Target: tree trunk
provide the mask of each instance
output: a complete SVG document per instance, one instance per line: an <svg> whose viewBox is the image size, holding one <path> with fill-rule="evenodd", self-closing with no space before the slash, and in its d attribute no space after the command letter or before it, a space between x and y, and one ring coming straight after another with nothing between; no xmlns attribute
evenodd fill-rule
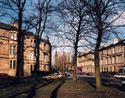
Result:
<svg viewBox="0 0 125 98"><path fill-rule="evenodd" d="M74 44L74 53L73 66L74 67L73 80L76 81L77 79L76 73L77 63L77 55L78 51L77 53L78 49L78 45L80 33L81 24L82 20L82 17L80 17L78 28L76 35L76 42Z"/></svg>
<svg viewBox="0 0 125 98"><path fill-rule="evenodd" d="M74 70L73 75L73 80L76 81L77 80L76 71L76 65L73 65Z"/></svg>
<svg viewBox="0 0 125 98"><path fill-rule="evenodd" d="M101 81L100 72L99 59L99 50L101 42L102 34L102 33L103 32L99 31L96 44L94 54L94 59L95 67L96 81L96 87L98 91L101 87Z"/></svg>
<svg viewBox="0 0 125 98"><path fill-rule="evenodd" d="M77 51L78 45L77 47L78 43L76 43L74 48L75 50L74 56L73 59L73 69L74 67L73 76L73 80L76 81L77 79L76 73L77 61Z"/></svg>
<svg viewBox="0 0 125 98"><path fill-rule="evenodd" d="M95 62L94 61L95 65L95 69L96 79L96 88L99 89L101 88L101 82L100 73L99 60L99 51L97 50L95 50L94 56L95 60L94 58Z"/></svg>
<svg viewBox="0 0 125 98"><path fill-rule="evenodd" d="M39 46L40 44L39 33L36 38L36 47L35 48L36 58L35 71L34 75L35 74L34 76L36 80L37 79L39 75L39 58L40 52L39 54L40 51Z"/></svg>
<svg viewBox="0 0 125 98"><path fill-rule="evenodd" d="M23 68L24 60L24 56L23 58L24 54L23 56L24 48L24 35L22 31L22 11L23 13L21 6L21 0L19 3L19 7L18 20L18 33L17 38L18 42L17 51L17 67L16 76L23 76L24 74Z"/></svg>

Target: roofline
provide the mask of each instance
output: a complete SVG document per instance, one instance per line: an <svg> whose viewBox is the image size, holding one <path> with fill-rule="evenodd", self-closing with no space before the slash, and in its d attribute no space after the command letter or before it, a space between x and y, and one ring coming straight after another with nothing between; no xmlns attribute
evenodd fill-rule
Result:
<svg viewBox="0 0 125 98"><path fill-rule="evenodd" d="M15 27L9 24L8 24L1 22L0 23L0 29L9 30L9 31L14 30L18 31L18 28ZM27 33L23 34L30 37L31 36L35 37L35 34L33 32L22 30L23 31ZM49 41L46 40L41 38L41 41L44 42L45 42L51 45Z"/></svg>
<svg viewBox="0 0 125 98"><path fill-rule="evenodd" d="M17 28L9 24L8 24L1 22L0 23L0 29L11 30L19 30Z"/></svg>
<svg viewBox="0 0 125 98"><path fill-rule="evenodd" d="M102 51L115 46L121 44L125 44L124 40L125 41L125 39L118 42L119 43L114 44L110 44L110 45L106 47L102 47L102 48L98 50L101 51ZM83 55L77 56L80 57L90 54L95 54L93 53L95 52L91 51L90 52L82 54Z"/></svg>
<svg viewBox="0 0 125 98"><path fill-rule="evenodd" d="M125 41L125 39L123 40L120 40L118 43L114 44L110 44L110 45L106 47L103 47L99 50L101 51L115 46L120 44L122 44L120 45L125 44L124 40Z"/></svg>

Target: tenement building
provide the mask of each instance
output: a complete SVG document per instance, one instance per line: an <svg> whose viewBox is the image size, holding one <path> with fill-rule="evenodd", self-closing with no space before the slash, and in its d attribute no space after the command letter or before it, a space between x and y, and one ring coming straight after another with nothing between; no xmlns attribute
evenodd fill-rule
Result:
<svg viewBox="0 0 125 98"><path fill-rule="evenodd" d="M91 73L89 72L94 73L95 71L94 67L95 69L94 64L94 56L93 52L90 51L89 53L88 50L85 50L85 53L84 53L80 55L79 56L77 59L77 69L81 69L79 71L87 73Z"/></svg>
<svg viewBox="0 0 125 98"><path fill-rule="evenodd" d="M104 44L104 47L100 48L99 56L100 68L100 72L118 72L122 65L123 67L125 64L125 40L118 41L117 39L114 39L113 43L109 45L108 43ZM94 73L95 71L94 60L94 56L93 52L86 52L88 53L84 53L77 58L77 66L82 68L82 72L89 73Z"/></svg>
<svg viewBox="0 0 125 98"><path fill-rule="evenodd" d="M18 27L16 23L13 23L9 25L4 23L0 23L0 73L6 73L10 75L14 76L16 75L17 61L17 46L18 48L17 40L17 36L18 32L17 31L17 27ZM34 67L36 63L35 51L35 47L36 43L35 36L33 33L29 32L25 32L24 35L24 56L23 61L24 63L23 68L24 72L24 76L30 76L33 71L34 71ZM40 58L39 63L40 65L39 70L42 71L49 71L51 66L51 45L49 41L49 37L47 35L44 41L44 39L40 39Z"/></svg>

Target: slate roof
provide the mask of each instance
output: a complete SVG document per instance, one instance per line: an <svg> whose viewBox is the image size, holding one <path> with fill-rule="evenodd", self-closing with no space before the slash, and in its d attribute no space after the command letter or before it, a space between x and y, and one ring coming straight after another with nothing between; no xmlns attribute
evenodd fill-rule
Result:
<svg viewBox="0 0 125 98"><path fill-rule="evenodd" d="M123 40L122 40L115 44L110 44L110 45L106 47L103 47L99 50L101 51L105 50L118 45L125 45L125 39ZM77 57L81 57L84 56L88 54L95 54L93 53L95 52L91 51L87 53L84 53Z"/></svg>
<svg viewBox="0 0 125 98"><path fill-rule="evenodd" d="M111 48L112 47L119 45L125 45L125 39L123 40L122 40L115 44L110 44L110 45L106 47L102 47L100 50L100 51Z"/></svg>
<svg viewBox="0 0 125 98"><path fill-rule="evenodd" d="M0 29L11 30L17 30L17 28L8 24L7 24L0 22Z"/></svg>

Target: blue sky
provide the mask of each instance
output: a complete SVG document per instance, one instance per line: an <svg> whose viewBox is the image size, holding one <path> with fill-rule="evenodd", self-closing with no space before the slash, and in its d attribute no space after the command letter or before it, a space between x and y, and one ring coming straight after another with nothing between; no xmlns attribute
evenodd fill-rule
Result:
<svg viewBox="0 0 125 98"><path fill-rule="evenodd" d="M50 39L50 42L55 45L59 45L59 40L58 42L57 40L54 36L56 31L57 32L59 31L54 30L50 30L46 32L45 32L43 36L44 39L46 35L49 35ZM57 14L53 14L49 19L51 21L48 21L52 24L58 24L59 22L59 20L57 16L55 15ZM2 17L0 20L1 22L8 23L8 24L12 22L13 21L10 17L6 16L8 17ZM125 37L125 33L124 35L125 28L117 28L116 31L121 32L122 32L122 35L120 35L121 39L124 39ZM114 24L118 25L119 23L124 24L125 23L124 19L118 19L120 20L116 20L118 21ZM61 0L53 0L50 2L54 5L59 4L57 3L63 0ZM65 48L56 49L59 51L69 51L72 49L68 48L64 49ZM30 15L30 11L29 11L31 8L32 7L28 7L27 10L27 12L24 12L25 15L28 15L28 12ZM26 6L30 5L29 1L27 0L28 1L26 5ZM36 2L38 0L33 0L33 2ZM14 14L13 12L13 16L16 16L15 12ZM124 14L122 18L125 18L125 14ZM109 40L110 43L112 43L112 40ZM64 44L64 42L60 42L62 44ZM84 48L83 50L81 49L79 50L84 51ZM116 36L112 37L115 38L115 37ZM68 43L66 42L65 42L66 44ZM63 27L62 28L63 30Z"/></svg>

